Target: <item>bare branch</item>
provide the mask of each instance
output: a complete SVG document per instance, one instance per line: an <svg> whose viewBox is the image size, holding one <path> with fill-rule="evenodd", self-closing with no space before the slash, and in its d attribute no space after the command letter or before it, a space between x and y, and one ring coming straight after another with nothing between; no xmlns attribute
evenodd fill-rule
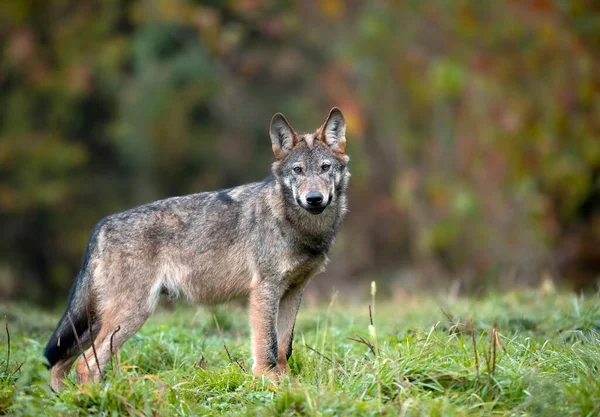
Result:
<svg viewBox="0 0 600 417"><path fill-rule="evenodd" d="M28 356L26 352L25 354L25 358L22 362L18 364L17 368L13 371L9 378L10 379L21 370L22 366L27 362L28 358Z"/></svg>
<svg viewBox="0 0 600 417"><path fill-rule="evenodd" d="M333 360L327 356L319 352L307 344L305 342L305 347L309 349L310 350L328 361L328 362L333 363Z"/></svg>
<svg viewBox="0 0 600 417"><path fill-rule="evenodd" d="M483 352L484 357L486 364L488 372L489 374L491 370L491 361L490 363L491 357L491 346L488 346L488 350L484 349Z"/></svg>
<svg viewBox="0 0 600 417"><path fill-rule="evenodd" d="M492 367L491 374L493 377L495 373L496 361L496 351L497 353L496 337L497 329L496 331L497 324L494 322L492 329L492 332L490 336L490 343L492 347Z"/></svg>
<svg viewBox="0 0 600 417"><path fill-rule="evenodd" d="M110 346L111 362L114 355L113 342L113 341L115 334L121 330L121 326L119 325L118 325L111 335L110 340ZM116 368L119 369L120 367L120 358L118 354L116 360L117 361Z"/></svg>
<svg viewBox="0 0 600 417"><path fill-rule="evenodd" d="M236 361L233 360L225 342L225 340L220 328L218 321L218 320L215 314L213 314L213 317L219 334L223 342L223 345L229 359L230 363L235 363L239 366L242 371L246 372L245 368L242 365L239 361L235 360Z"/></svg>
<svg viewBox="0 0 600 417"><path fill-rule="evenodd" d="M89 373L91 374L91 369L89 363L82 345L78 335L70 313L70 311L67 315L69 321L73 331L78 347L79 347Z"/></svg>
<svg viewBox="0 0 600 417"><path fill-rule="evenodd" d="M350 337L348 337L348 339L365 345L370 349L371 353L375 356L377 356L376 350L373 344L371 343L363 337L357 334L356 338Z"/></svg>
<svg viewBox="0 0 600 417"><path fill-rule="evenodd" d="M20 363L19 363L16 369L14 370L9 378L9 379L13 377L17 372L19 372L22 367L25 363L25 361L24 361Z"/></svg>
<svg viewBox="0 0 600 417"><path fill-rule="evenodd" d="M7 315L5 315L5 327L7 338L7 359L5 373L8 373L9 364L10 360L11 348L11 342Z"/></svg>
<svg viewBox="0 0 600 417"><path fill-rule="evenodd" d="M441 307L439 307L444 316L445 316L449 323L455 324L454 318L445 310Z"/></svg>

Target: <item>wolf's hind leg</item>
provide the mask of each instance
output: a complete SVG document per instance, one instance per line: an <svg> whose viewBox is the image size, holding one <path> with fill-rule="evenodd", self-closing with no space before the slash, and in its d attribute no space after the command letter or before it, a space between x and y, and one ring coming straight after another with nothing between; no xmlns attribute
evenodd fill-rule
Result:
<svg viewBox="0 0 600 417"><path fill-rule="evenodd" d="M78 355L75 354L67 358L61 360L54 365L51 369L51 380L50 385L52 389L56 392L60 390L65 387L65 382L64 382L68 375L70 370Z"/></svg>
<svg viewBox="0 0 600 417"><path fill-rule="evenodd" d="M121 346L133 335L140 329L151 313L151 308L142 308L138 305L132 304L129 307L121 304L107 310L101 317L102 326L94 342L95 354L93 348L89 348L77 364L76 371L79 383L85 384L91 382L97 382L102 378L105 369L112 356L118 353ZM141 303L145 307L147 303Z"/></svg>

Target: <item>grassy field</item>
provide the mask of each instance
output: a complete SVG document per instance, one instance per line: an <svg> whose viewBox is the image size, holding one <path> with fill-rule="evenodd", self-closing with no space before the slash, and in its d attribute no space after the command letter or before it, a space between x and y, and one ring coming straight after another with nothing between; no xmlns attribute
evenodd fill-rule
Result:
<svg viewBox="0 0 600 417"><path fill-rule="evenodd" d="M532 291L511 293L479 299L437 299L426 296L414 296L375 304L373 314L374 325L370 327L369 302L347 305L341 299L321 308L302 307L297 324L291 368L292 374L277 384L251 375L249 332L243 308L222 307L214 311L180 306L171 311L160 308L141 331L123 347L120 366L114 362L102 384L88 386L72 384L59 394L52 393L48 385L49 373L44 366L41 352L58 316L15 304L0 306L0 318L6 315L10 336L10 358L7 365L8 336L0 330L0 415L31 416L143 415L148 416L198 415L322 416L385 415L418 416L596 416L600 414L600 299L596 297L581 298L548 292ZM215 324L215 316L220 326L222 338Z"/></svg>

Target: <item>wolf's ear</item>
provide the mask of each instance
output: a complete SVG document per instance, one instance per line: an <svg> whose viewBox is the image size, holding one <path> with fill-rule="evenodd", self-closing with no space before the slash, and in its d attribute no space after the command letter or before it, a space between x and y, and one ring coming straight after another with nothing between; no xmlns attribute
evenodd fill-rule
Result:
<svg viewBox="0 0 600 417"><path fill-rule="evenodd" d="M284 158L292 149L294 145L298 143L299 138L296 132L295 132L281 113L276 113L271 120L270 129L270 137L271 139L273 152L277 160Z"/></svg>
<svg viewBox="0 0 600 417"><path fill-rule="evenodd" d="M329 146L333 152L344 154L345 150L346 140L345 136L346 132L346 125L344 117L339 108L334 107L330 112L325 122L318 132L318 138Z"/></svg>

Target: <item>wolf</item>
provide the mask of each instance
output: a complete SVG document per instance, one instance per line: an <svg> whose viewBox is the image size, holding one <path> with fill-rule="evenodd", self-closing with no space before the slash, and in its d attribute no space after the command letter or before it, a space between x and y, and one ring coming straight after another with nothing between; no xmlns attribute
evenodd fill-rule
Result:
<svg viewBox="0 0 600 417"><path fill-rule="evenodd" d="M347 208L347 193L350 176L346 151L346 123L341 110L333 108L323 124L312 134L297 134L280 112L271 119L269 132L275 160L269 177L262 181L221 190L169 198L144 205L102 219L91 232L80 271L71 289L66 310L45 348L44 354L51 369L51 388L60 390L74 362L84 352L76 367L77 381L82 384L99 381L109 360L131 336L137 332L152 313L161 294L184 298L206 305L215 305L239 297L249 297L249 314L252 338L253 372L276 380L288 371L288 361L291 355L295 320L306 284L313 275L324 268L328 254Z"/></svg>

